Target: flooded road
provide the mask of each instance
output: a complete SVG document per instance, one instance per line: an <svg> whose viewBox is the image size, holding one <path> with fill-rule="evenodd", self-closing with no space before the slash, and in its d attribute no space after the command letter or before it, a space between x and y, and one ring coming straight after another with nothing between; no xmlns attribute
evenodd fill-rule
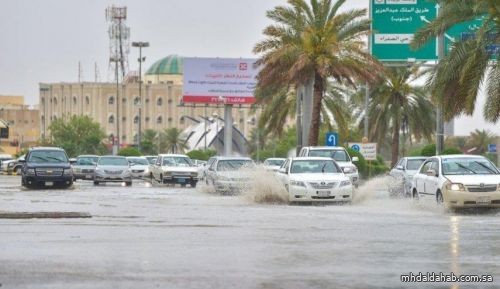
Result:
<svg viewBox="0 0 500 289"><path fill-rule="evenodd" d="M50 219L0 220L0 282L3 288L326 288L500 288L500 212L460 213L448 212L432 203L390 199L384 189L384 180L371 181L357 191L352 206L291 206L283 204L256 202L248 196L220 196L208 193L205 188L175 188L152 185L146 182L136 181L132 187L109 185L94 187L91 182L77 182L72 190L23 190L18 177L0 176L0 211L74 211L91 213L91 219ZM412 272L493 275L493 283L402 283L400 276Z"/></svg>

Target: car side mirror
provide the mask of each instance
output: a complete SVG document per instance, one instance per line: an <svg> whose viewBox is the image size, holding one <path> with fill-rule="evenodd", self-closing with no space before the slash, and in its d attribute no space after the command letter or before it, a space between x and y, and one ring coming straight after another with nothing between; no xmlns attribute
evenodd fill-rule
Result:
<svg viewBox="0 0 500 289"><path fill-rule="evenodd" d="M352 157L352 162L358 162L359 160L359 158L355 156L356 157Z"/></svg>
<svg viewBox="0 0 500 289"><path fill-rule="evenodd" d="M437 177L437 172L433 169L429 169L426 173L427 176Z"/></svg>
<svg viewBox="0 0 500 289"><path fill-rule="evenodd" d="M395 169L400 170L404 170L404 167L401 165L399 165L395 167L397 168Z"/></svg>
<svg viewBox="0 0 500 289"><path fill-rule="evenodd" d="M283 168L282 168L278 170L278 172L283 174L287 174L287 170Z"/></svg>
<svg viewBox="0 0 500 289"><path fill-rule="evenodd" d="M76 164L77 160L78 159L72 158L70 158L69 161L70 164L72 165Z"/></svg>
<svg viewBox="0 0 500 289"><path fill-rule="evenodd" d="M210 166L208 170L210 171L214 171L215 170L211 167Z"/></svg>
<svg viewBox="0 0 500 289"><path fill-rule="evenodd" d="M25 163L26 162L25 159L19 159L18 162L21 163Z"/></svg>

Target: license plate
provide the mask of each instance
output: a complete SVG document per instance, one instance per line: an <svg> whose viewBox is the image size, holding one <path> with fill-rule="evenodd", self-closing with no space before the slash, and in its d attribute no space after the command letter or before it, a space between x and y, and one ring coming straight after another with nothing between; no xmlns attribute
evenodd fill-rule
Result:
<svg viewBox="0 0 500 289"><path fill-rule="evenodd" d="M86 175L85 178L90 179L92 178L92 175Z"/></svg>
<svg viewBox="0 0 500 289"><path fill-rule="evenodd" d="M491 199L488 197L481 197L477 199L476 203L479 204L491 204Z"/></svg>
<svg viewBox="0 0 500 289"><path fill-rule="evenodd" d="M318 191L317 193L319 197L329 197L331 193L330 191Z"/></svg>
<svg viewBox="0 0 500 289"><path fill-rule="evenodd" d="M177 178L177 180L181 183L185 183L186 181L186 179L184 178Z"/></svg>
<svg viewBox="0 0 500 289"><path fill-rule="evenodd" d="M52 182L45 182L45 186L53 186L54 183Z"/></svg>

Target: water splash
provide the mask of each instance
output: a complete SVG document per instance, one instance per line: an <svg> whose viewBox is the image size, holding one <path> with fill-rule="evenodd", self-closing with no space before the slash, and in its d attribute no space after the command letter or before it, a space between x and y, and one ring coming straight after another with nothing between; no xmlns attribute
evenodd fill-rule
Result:
<svg viewBox="0 0 500 289"><path fill-rule="evenodd" d="M288 204L289 200L289 195L281 181L277 177L274 172L265 169L264 167L259 166L251 170L246 170L245 172L250 179L249 185L242 195L244 199L250 202L257 203L284 204Z"/></svg>
<svg viewBox="0 0 500 289"><path fill-rule="evenodd" d="M353 204L357 204L366 202L373 199L386 198L387 196L387 189L391 179L387 176L379 176L369 180L365 182L361 185L354 191L353 198Z"/></svg>

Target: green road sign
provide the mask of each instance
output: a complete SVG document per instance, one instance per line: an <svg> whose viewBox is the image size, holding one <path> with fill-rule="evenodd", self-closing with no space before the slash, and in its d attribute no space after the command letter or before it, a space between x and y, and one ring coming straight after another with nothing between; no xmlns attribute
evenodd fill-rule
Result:
<svg viewBox="0 0 500 289"><path fill-rule="evenodd" d="M424 0L370 0L370 7L373 33L371 37L371 54L382 61L406 61L410 60L423 61L433 61L437 59L437 42L435 39L416 51L410 48L409 44L413 38L415 32L429 22L436 18L438 12L439 6L435 3Z"/></svg>

